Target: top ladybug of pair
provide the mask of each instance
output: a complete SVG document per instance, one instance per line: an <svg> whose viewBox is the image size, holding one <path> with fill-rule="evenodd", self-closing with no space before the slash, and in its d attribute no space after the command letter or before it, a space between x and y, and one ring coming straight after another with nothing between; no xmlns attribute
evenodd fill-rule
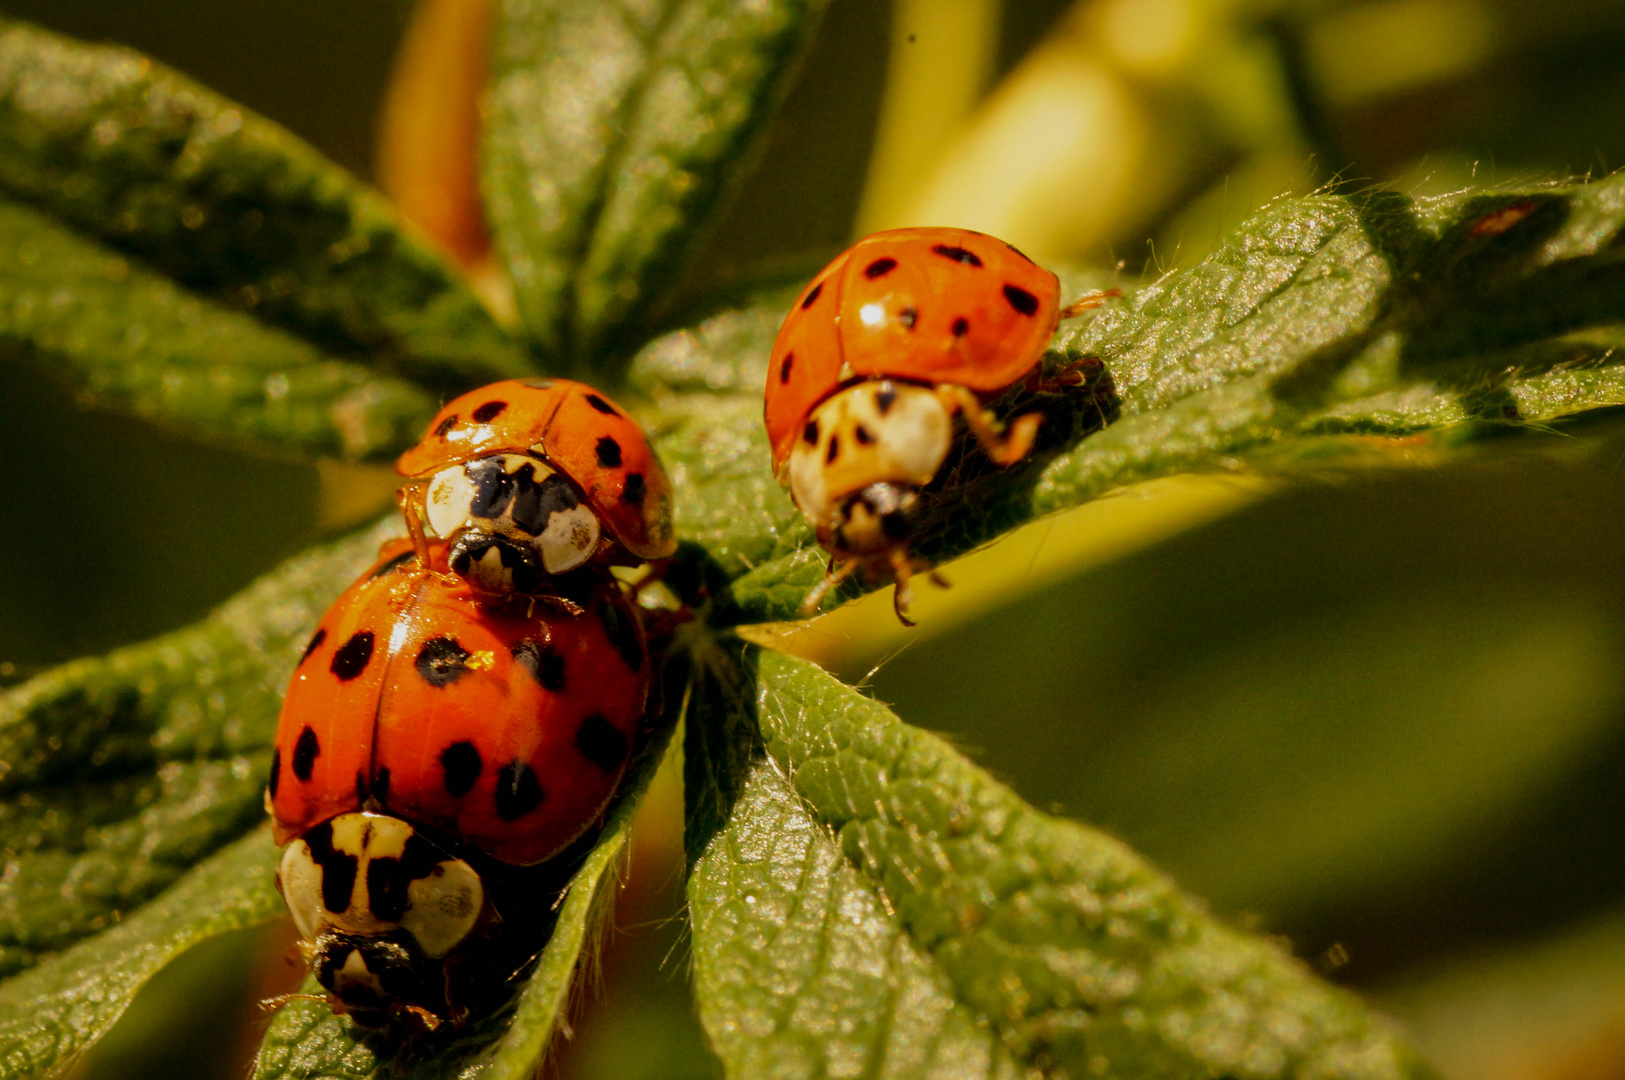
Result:
<svg viewBox="0 0 1625 1080"><path fill-rule="evenodd" d="M1061 308L1058 278L1007 243L982 233L952 228L908 228L875 233L858 242L819 272L793 305L773 346L765 388L765 419L776 473L833 557L825 579L804 599L804 613L814 611L828 590L855 571L896 577L895 611L908 624L909 578L930 566L908 551L921 491L936 478L950 452L957 415L991 462L1007 467L1028 455L1041 417L1029 412L1004 427L986 405L1020 382L1040 392L1084 381L1076 367L1040 380L1041 357L1061 318L1072 317L1120 293L1116 290L1093 292Z"/></svg>
<svg viewBox="0 0 1625 1080"><path fill-rule="evenodd" d="M426 550L426 537L450 540L444 560L485 601L498 601L518 593L576 614L581 608L569 596L580 591L561 580L574 573L668 558L675 552L670 480L639 426L620 408L589 386L563 378L501 381L455 398L432 420L424 439L397 459L396 470L413 481L401 489L401 505L419 552Z"/></svg>

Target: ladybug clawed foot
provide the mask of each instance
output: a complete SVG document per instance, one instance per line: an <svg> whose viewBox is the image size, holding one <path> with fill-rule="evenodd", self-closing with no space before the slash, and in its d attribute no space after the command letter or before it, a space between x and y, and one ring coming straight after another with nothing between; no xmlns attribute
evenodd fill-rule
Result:
<svg viewBox="0 0 1625 1080"><path fill-rule="evenodd" d="M889 560L895 580L894 593L894 612L902 625L913 628L916 624L909 616L912 604L911 578L924 573L939 588L949 588L952 584L927 560L908 555L903 549L895 549L890 555Z"/></svg>
<svg viewBox="0 0 1625 1080"><path fill-rule="evenodd" d="M906 548L898 547L881 554L864 557L833 557L824 579L807 594L801 607L801 615L810 617L815 614L827 594L856 572L868 580L889 571L895 584L893 603L895 615L903 625L912 628L917 624L910 616L912 604L912 578L924 575L940 588L951 588L951 582L926 559L909 554Z"/></svg>

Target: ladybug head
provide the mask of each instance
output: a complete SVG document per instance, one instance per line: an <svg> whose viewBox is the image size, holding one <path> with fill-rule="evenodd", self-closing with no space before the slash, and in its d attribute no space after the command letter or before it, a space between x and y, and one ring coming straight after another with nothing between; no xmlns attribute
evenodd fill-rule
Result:
<svg viewBox="0 0 1625 1080"><path fill-rule="evenodd" d="M329 992L330 999L362 1027L385 1027L403 1003L438 1003L431 973L438 965L424 958L404 931L383 938L341 933L328 930L319 934L311 947L311 967L320 985Z"/></svg>
<svg viewBox="0 0 1625 1080"><path fill-rule="evenodd" d="M575 481L534 454L506 453L483 457L445 468L427 481L424 522L428 535L449 538L475 534L483 538L476 553L464 544L463 557L474 565L452 567L478 590L495 593L536 591L542 583L541 575L563 574L586 563L599 549L602 532L600 519ZM492 550L499 541L503 550Z"/></svg>
<svg viewBox="0 0 1625 1080"><path fill-rule="evenodd" d="M329 819L285 845L276 878L300 934L307 942L317 980L364 1025L379 1026L399 1005L440 1004L432 990L430 974L471 935L485 908L485 889L479 874L464 860L451 856L402 819L369 812L351 812Z"/></svg>

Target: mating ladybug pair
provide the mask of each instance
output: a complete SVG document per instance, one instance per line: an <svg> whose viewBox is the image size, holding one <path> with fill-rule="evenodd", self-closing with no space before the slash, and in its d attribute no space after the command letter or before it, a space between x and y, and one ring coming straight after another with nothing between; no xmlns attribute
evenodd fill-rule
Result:
<svg viewBox="0 0 1625 1080"><path fill-rule="evenodd" d="M670 482L639 427L608 399L578 382L539 380L496 383L450 402L396 466L409 480L401 499L411 537L386 545L375 565L342 595L318 626L295 670L279 723L266 798L282 855L277 877L311 968L334 1009L375 1028L406 1012L430 1027L460 1015L539 947L536 931L572 866L567 853L600 819L622 779L647 711L654 674L640 614L607 567L662 560L674 553Z"/></svg>
<svg viewBox="0 0 1625 1080"><path fill-rule="evenodd" d="M572 852L600 819L620 783L649 706L653 667L640 614L607 568L662 560L674 554L670 483L640 428L607 398L579 382L544 380L500 382L451 401L398 463L409 538L393 542L324 617L296 668L279 724L267 797L282 855L277 876L311 966L334 1008L371 1027L408 1013L430 1026L459 1015L535 950L547 908L545 893L567 881ZM905 229L867 237L824 269L797 299L772 348L764 411L776 471L832 556L830 573L806 598L806 611L852 572L896 577L896 613L907 622L909 577L928 567L909 550L917 506L949 456L957 417L994 464L1019 462L1032 447L1039 417L1024 414L1004 429L986 404L1023 379L1032 382L1058 319L1099 303L1097 292L1061 310L1057 278L1002 241L966 230Z"/></svg>

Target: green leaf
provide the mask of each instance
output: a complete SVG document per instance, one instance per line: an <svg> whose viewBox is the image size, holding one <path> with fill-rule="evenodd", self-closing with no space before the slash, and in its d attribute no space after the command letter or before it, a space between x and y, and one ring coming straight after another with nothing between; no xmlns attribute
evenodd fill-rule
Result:
<svg viewBox="0 0 1625 1080"><path fill-rule="evenodd" d="M105 655L71 662L0 695L0 851L5 857L5 884L0 896L0 976L11 975L131 915L177 882L198 862L261 822L264 778L283 687L307 635L330 601L372 559L380 539L399 528L394 521L289 561L194 626ZM209 905L201 905L195 917L211 918Z"/></svg>
<svg viewBox="0 0 1625 1080"><path fill-rule="evenodd" d="M10 358L39 364L91 400L211 437L353 459L388 457L413 442L439 407L437 398L415 385L323 354L306 341L191 293L125 256L65 230L34 209L0 198L0 342Z"/></svg>
<svg viewBox="0 0 1625 1080"><path fill-rule="evenodd" d="M1245 466L1288 472L1317 468L1350 448L1349 437L1410 436L1437 430L1439 443L1457 445L1625 401L1618 323L1625 320L1625 253L1612 240L1625 218L1625 175L1589 184L1424 201L1382 192L1282 200L1254 216L1210 256L1060 330L1044 361L1048 368L1089 356L1100 358L1109 377L1059 401L1015 391L996 406L1004 416L1042 407L1050 445L1009 470L982 472L931 495L920 529L919 552L938 560L960 554L1031 518L1089 501L1128 483L1187 471ZM771 332L783 310L769 307L722 316L652 343L633 363L633 380L662 406L652 420L661 454L682 478L677 500L680 528L704 546L718 580L713 623L770 622L798 617L800 599L822 577L825 557L768 476L769 457L757 403ZM855 581L826 599L826 610L861 591Z"/></svg>
<svg viewBox="0 0 1625 1080"><path fill-rule="evenodd" d="M936 738L898 722L889 711L806 663L775 654L721 651L710 662L713 730L689 726L694 966L705 1026L731 1075L1017 1075L1033 1069L1068 1075L1261 1078L1282 1076L1419 1077L1432 1075L1386 1024L1346 993L1322 984L1271 942L1226 929L1120 844L1086 827L1038 813Z"/></svg>
<svg viewBox="0 0 1625 1080"><path fill-rule="evenodd" d="M651 3L591 0L504 0L486 109L485 189L499 244L515 286L521 318L538 347L583 372L632 350L672 297L705 226L725 204L764 133L827 0L767 0L747 5L705 0L657 0Z"/></svg>
<svg viewBox="0 0 1625 1080"><path fill-rule="evenodd" d="M275 851L267 830L258 829L188 871L173 888L117 925L54 956L24 974L0 983L0 1078L30 1078L59 1071L110 1028L143 984L164 965L197 942L227 931L269 919L281 910L281 899L272 886Z"/></svg>
<svg viewBox="0 0 1625 1080"><path fill-rule="evenodd" d="M410 1076L424 1080L435 1077L492 1080L525 1080L536 1075L553 1040L554 1031L581 967L590 962L596 932L604 925L619 868L623 863L637 806L663 756L678 752L670 743L671 722L661 724L632 764L624 787L605 825L567 885L559 904L550 896L538 897L531 918L554 920L546 945L532 966L521 977L521 988L508 1005L472 1019L465 1028L405 1036L392 1043L359 1034L349 1020L336 1016L323 1001L294 1001L283 1008L267 1033L256 1062L254 1080L299 1080L314 1076L355 1078ZM305 992L321 994L315 980L306 980ZM673 669L671 682L681 687L682 669Z"/></svg>
<svg viewBox="0 0 1625 1080"><path fill-rule="evenodd" d="M85 45L14 20L0 20L0 190L147 263L182 284L284 327L345 358L361 357L446 392L532 370L528 362L438 255L404 231L383 198L281 128L153 61L122 47Z"/></svg>

